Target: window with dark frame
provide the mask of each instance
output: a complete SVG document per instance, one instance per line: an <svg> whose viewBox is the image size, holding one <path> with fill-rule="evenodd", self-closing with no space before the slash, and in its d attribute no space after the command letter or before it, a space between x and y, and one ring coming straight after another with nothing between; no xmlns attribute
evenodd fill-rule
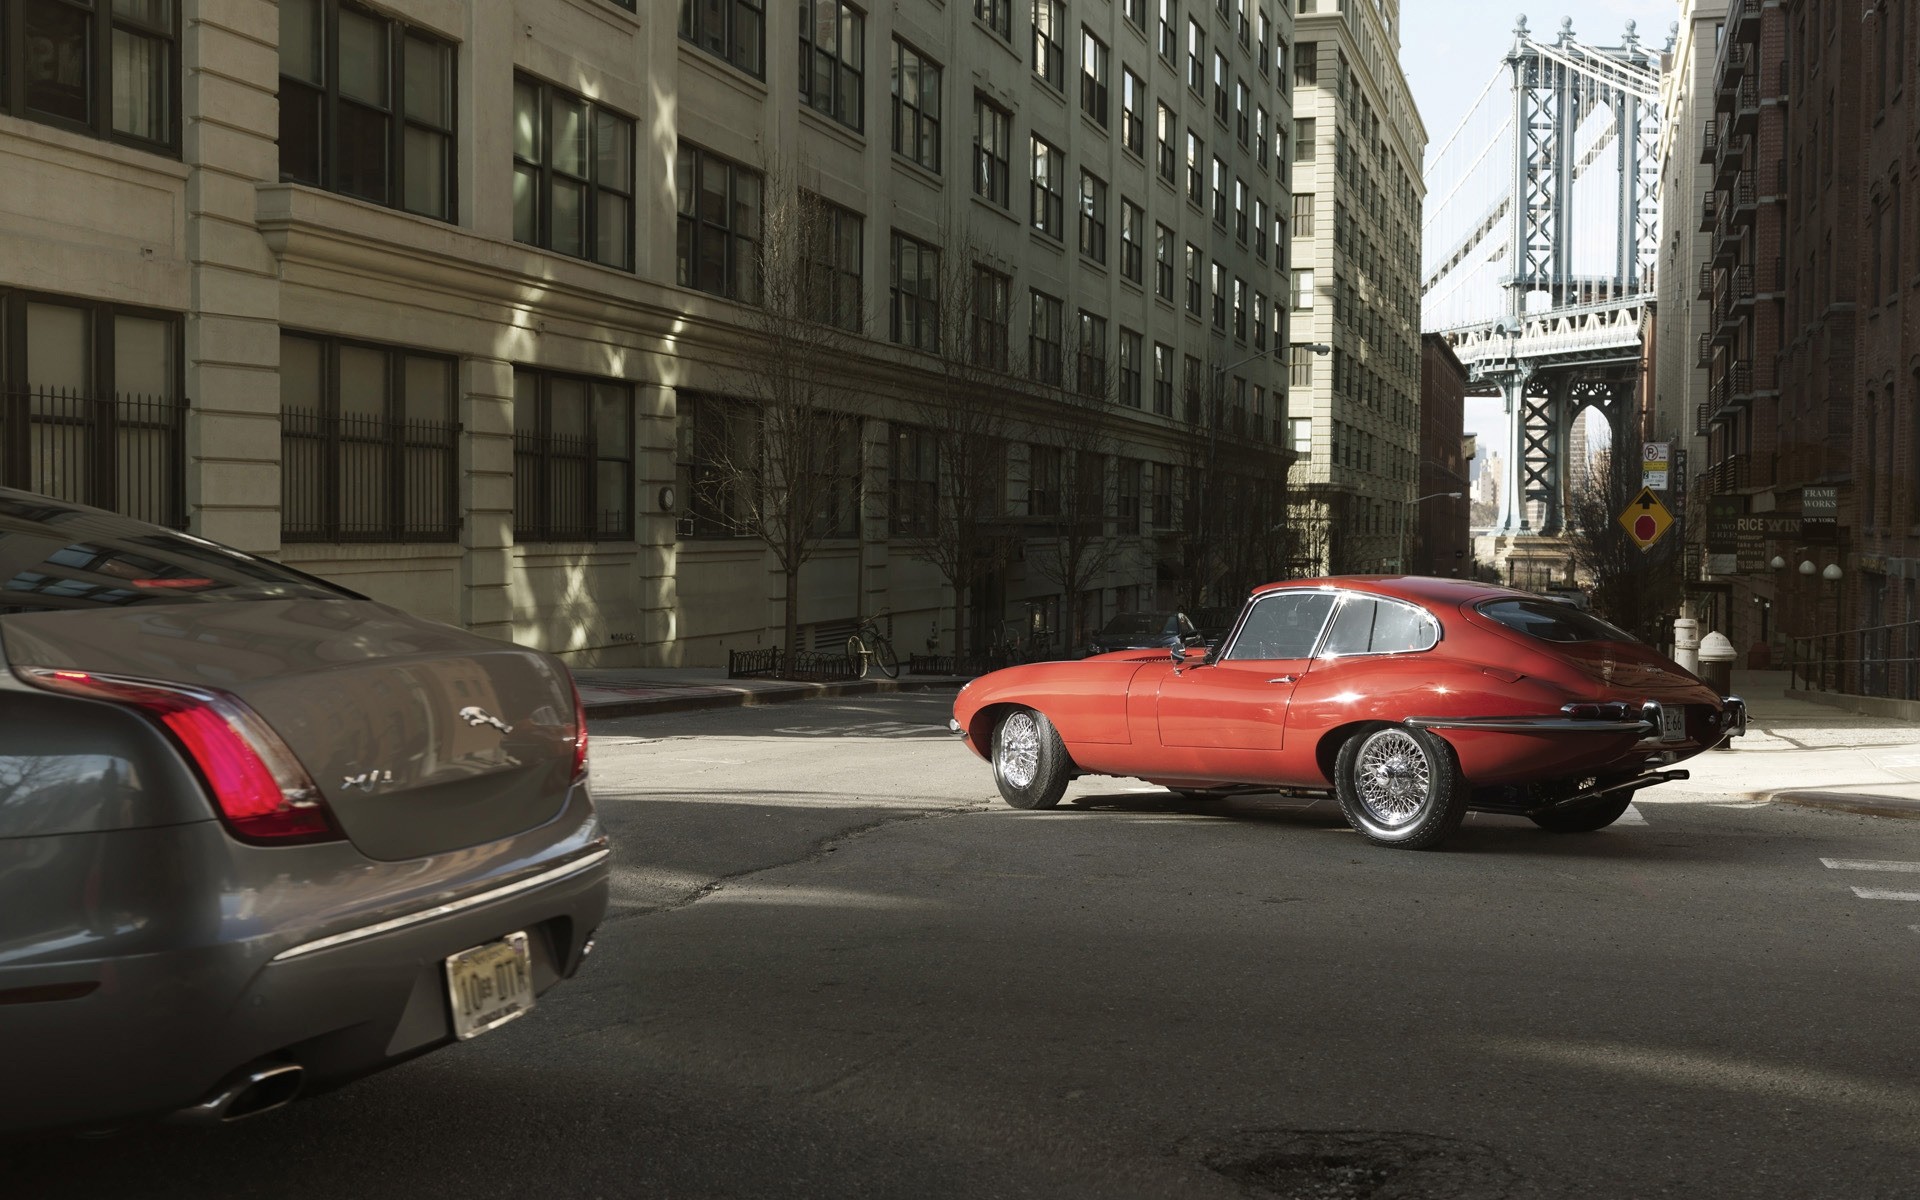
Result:
<svg viewBox="0 0 1920 1200"><path fill-rule="evenodd" d="M1129 69L1122 67L1122 146L1136 156L1144 155L1144 124L1145 82Z"/></svg>
<svg viewBox="0 0 1920 1200"><path fill-rule="evenodd" d="M896 37L892 49L892 152L937 175L941 169L941 66Z"/></svg>
<svg viewBox="0 0 1920 1200"><path fill-rule="evenodd" d="M1205 157L1204 142L1192 129L1188 129L1186 145L1187 167L1187 199L1196 206L1204 204L1205 192Z"/></svg>
<svg viewBox="0 0 1920 1200"><path fill-rule="evenodd" d="M1178 49L1177 32L1178 11L1177 0L1158 0L1158 17L1156 43L1156 49L1160 58L1170 66L1174 64Z"/></svg>
<svg viewBox="0 0 1920 1200"><path fill-rule="evenodd" d="M0 112L126 145L176 156L180 143L180 5L173 0L26 0L0 6Z"/></svg>
<svg viewBox="0 0 1920 1200"><path fill-rule="evenodd" d="M1228 205L1225 162L1217 156L1212 159L1211 186L1212 212L1214 224L1223 230L1227 224Z"/></svg>
<svg viewBox="0 0 1920 1200"><path fill-rule="evenodd" d="M938 440L931 431L911 426L895 425L889 482L889 532L897 536L923 537L934 533L938 527L939 483Z"/></svg>
<svg viewBox="0 0 1920 1200"><path fill-rule="evenodd" d="M1107 387L1107 323L1105 318L1081 309L1078 314L1079 335L1077 349L1075 383L1082 395L1091 398L1103 398Z"/></svg>
<svg viewBox="0 0 1920 1200"><path fill-rule="evenodd" d="M843 0L800 0L799 39L799 75L801 100L810 107L841 124L857 131L864 129L864 12Z"/></svg>
<svg viewBox="0 0 1920 1200"><path fill-rule="evenodd" d="M1158 530L1172 530L1174 522L1174 467L1167 463L1151 463L1150 467L1152 491L1151 502L1152 525Z"/></svg>
<svg viewBox="0 0 1920 1200"><path fill-rule="evenodd" d="M281 178L445 221L456 219L455 46L444 39L341 0L288 0L280 5L280 68L279 145ZM624 184L630 218L631 175Z"/></svg>
<svg viewBox="0 0 1920 1200"><path fill-rule="evenodd" d="M1188 26L1186 83L1190 90L1204 97L1205 89L1205 51L1206 41L1205 34L1197 21L1189 19Z"/></svg>
<svg viewBox="0 0 1920 1200"><path fill-rule="evenodd" d="M1145 32L1147 25L1147 0L1124 0L1122 9L1124 19L1138 30Z"/></svg>
<svg viewBox="0 0 1920 1200"><path fill-rule="evenodd" d="M704 51L757 78L764 78L765 0L681 0L679 37Z"/></svg>
<svg viewBox="0 0 1920 1200"><path fill-rule="evenodd" d="M1142 406L1142 360L1144 349L1143 334L1123 327L1119 330L1119 390L1118 401L1122 404L1137 409Z"/></svg>
<svg viewBox="0 0 1920 1200"><path fill-rule="evenodd" d="M811 319L856 332L864 329L863 296L863 217L812 193L802 193L800 203L802 222L803 313Z"/></svg>
<svg viewBox="0 0 1920 1200"><path fill-rule="evenodd" d="M1217 120L1223 125L1228 121L1230 94L1228 83L1228 64L1224 54L1216 50L1214 56L1213 86L1214 90L1214 112Z"/></svg>
<svg viewBox="0 0 1920 1200"><path fill-rule="evenodd" d="M892 233L890 275L890 336L894 343L933 353L939 349L938 248L896 230Z"/></svg>
<svg viewBox="0 0 1920 1200"><path fill-rule="evenodd" d="M1174 352L1172 347L1163 343L1154 343L1154 414L1162 416L1171 416L1173 412L1175 383L1174 374Z"/></svg>
<svg viewBox="0 0 1920 1200"><path fill-rule="evenodd" d="M1056 240L1063 240L1062 224L1064 207L1064 152L1035 134L1030 136L1031 160L1030 221L1032 228Z"/></svg>
<svg viewBox="0 0 1920 1200"><path fill-rule="evenodd" d="M1204 258L1199 248L1194 243L1188 242L1185 247L1186 310L1190 315L1199 316L1203 312L1204 298L1203 292Z"/></svg>
<svg viewBox="0 0 1920 1200"><path fill-rule="evenodd" d="M1061 300L1034 289L1030 291L1029 372L1036 381L1048 384L1060 384L1063 376L1063 306Z"/></svg>
<svg viewBox="0 0 1920 1200"><path fill-rule="evenodd" d="M1064 4L1059 0L1033 0L1032 13L1032 72L1057 90L1064 90L1064 67L1063 40L1066 31L1061 27L1065 19Z"/></svg>
<svg viewBox="0 0 1920 1200"><path fill-rule="evenodd" d="M677 148L675 181L678 197L676 282L681 286L748 303L759 302L760 247L763 234L763 183L761 174L684 141Z"/></svg>
<svg viewBox="0 0 1920 1200"><path fill-rule="evenodd" d="M285 331L280 336L281 535L283 542L446 542L458 540L461 526L458 487L457 359L395 347Z"/></svg>
<svg viewBox="0 0 1920 1200"><path fill-rule="evenodd" d="M731 464L754 461L760 432L758 411L747 403L682 388L676 390L676 487L678 494L677 536L682 539L734 538L748 532L748 497L742 494L741 481Z"/></svg>
<svg viewBox="0 0 1920 1200"><path fill-rule="evenodd" d="M974 364L1004 371L1009 370L1009 340L1011 277L985 266L976 264L973 271L973 289L971 323L971 345Z"/></svg>
<svg viewBox="0 0 1920 1200"><path fill-rule="evenodd" d="M1141 534L1143 461L1132 459L1120 459L1116 469L1116 534L1120 536L1136 536Z"/></svg>
<svg viewBox="0 0 1920 1200"><path fill-rule="evenodd" d="M1061 492L1064 454L1061 446L1037 445L1030 446L1029 463L1028 511L1029 516L1059 516L1061 509Z"/></svg>
<svg viewBox="0 0 1920 1200"><path fill-rule="evenodd" d="M1109 123L1110 50L1088 27L1082 26L1081 106L1084 113L1104 129Z"/></svg>
<svg viewBox="0 0 1920 1200"><path fill-rule="evenodd" d="M1004 209L1010 207L1010 183L1011 113L976 91L974 103L976 118L974 192Z"/></svg>
<svg viewBox="0 0 1920 1200"><path fill-rule="evenodd" d="M532 542L630 540L633 535L634 441L634 397L631 383L516 366L514 374L515 395L514 532L516 540Z"/></svg>
<svg viewBox="0 0 1920 1200"><path fill-rule="evenodd" d="M1227 278L1224 265L1217 258L1211 265L1212 326L1219 331L1226 331L1228 323L1228 311Z"/></svg>
<svg viewBox="0 0 1920 1200"><path fill-rule="evenodd" d="M1144 247L1143 249L1145 213L1142 208L1123 198L1121 206L1122 217L1120 238L1121 252L1120 272L1124 278L1135 283L1142 282Z"/></svg>
<svg viewBox="0 0 1920 1200"><path fill-rule="evenodd" d="M620 269L634 269L634 120L531 76L514 75L514 141L513 215L515 240Z"/></svg>
<svg viewBox="0 0 1920 1200"><path fill-rule="evenodd" d="M1317 85L1317 42L1300 42L1294 47L1293 80L1296 87Z"/></svg>
<svg viewBox="0 0 1920 1200"><path fill-rule="evenodd" d="M1156 132L1157 170L1160 178L1170 184L1177 184L1178 163L1175 143L1178 135L1175 113L1166 104L1156 104Z"/></svg>
<svg viewBox="0 0 1920 1200"><path fill-rule="evenodd" d="M175 529L185 528L185 415L182 318L174 313L0 288L0 484L109 510Z"/></svg>
<svg viewBox="0 0 1920 1200"><path fill-rule="evenodd" d="M992 31L1004 40L1011 40L1012 14L1013 0L974 0L974 15Z"/></svg>
<svg viewBox="0 0 1920 1200"><path fill-rule="evenodd" d="M1316 118L1296 118L1295 123L1295 130L1293 162L1307 162L1315 160L1317 148L1316 139Z"/></svg>
<svg viewBox="0 0 1920 1200"><path fill-rule="evenodd" d="M1106 182L1084 169L1081 174L1078 233L1080 253L1095 262L1104 264L1107 260L1108 195Z"/></svg>
<svg viewBox="0 0 1920 1200"><path fill-rule="evenodd" d="M1170 227L1156 223L1155 261L1156 267L1155 295L1170 302L1174 299L1175 253L1175 233Z"/></svg>

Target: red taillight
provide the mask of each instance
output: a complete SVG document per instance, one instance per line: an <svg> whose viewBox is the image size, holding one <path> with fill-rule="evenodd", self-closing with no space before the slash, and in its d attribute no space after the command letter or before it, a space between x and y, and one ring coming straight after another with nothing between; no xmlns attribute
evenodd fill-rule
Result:
<svg viewBox="0 0 1920 1200"><path fill-rule="evenodd" d="M46 690L135 707L159 721L185 749L207 783L226 822L236 834L249 840L278 843L335 839L341 836L315 784L284 741L254 712L234 696L221 692L72 670L20 667L15 670L25 681Z"/></svg>
<svg viewBox="0 0 1920 1200"><path fill-rule="evenodd" d="M573 683L573 690L576 726L574 736L574 755L572 779L577 782L585 778L588 767L588 744L589 740L586 711L576 683Z"/></svg>

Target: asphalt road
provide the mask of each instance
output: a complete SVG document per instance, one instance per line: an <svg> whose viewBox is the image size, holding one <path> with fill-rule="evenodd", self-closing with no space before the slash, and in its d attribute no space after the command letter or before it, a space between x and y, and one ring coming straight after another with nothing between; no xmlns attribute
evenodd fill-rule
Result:
<svg viewBox="0 0 1920 1200"><path fill-rule="evenodd" d="M947 697L902 695L596 724L595 783L617 843L616 909L585 972L522 1022L285 1111L216 1132L161 1130L0 1148L0 1192L9 1197L664 1196L1514 1198L1522 1197L1920 1197L1920 1031L1914 987L1920 905L1872 894L1920 891L1920 823L1645 792L1627 822L1593 836L1550 836L1516 819L1474 817L1446 851L1414 854L1367 847L1325 806L1244 800L1197 808L1128 781L1080 780L1059 811L1021 814L997 804L987 769L944 733Z"/></svg>

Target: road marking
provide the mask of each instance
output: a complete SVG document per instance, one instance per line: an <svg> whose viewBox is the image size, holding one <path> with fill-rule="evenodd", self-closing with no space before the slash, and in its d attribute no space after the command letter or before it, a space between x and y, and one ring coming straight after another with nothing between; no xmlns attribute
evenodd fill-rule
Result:
<svg viewBox="0 0 1920 1200"><path fill-rule="evenodd" d="M1643 814L1630 802L1622 815L1615 823L1625 825L1644 825L1648 823Z"/></svg>
<svg viewBox="0 0 1920 1200"><path fill-rule="evenodd" d="M1920 873L1920 862L1913 862L1882 860L1863 860L1823 858L1820 860L1828 869Z"/></svg>
<svg viewBox="0 0 1920 1200"><path fill-rule="evenodd" d="M1904 901L1920 902L1920 892L1883 889L1864 888L1856 886L1852 890L1860 899Z"/></svg>

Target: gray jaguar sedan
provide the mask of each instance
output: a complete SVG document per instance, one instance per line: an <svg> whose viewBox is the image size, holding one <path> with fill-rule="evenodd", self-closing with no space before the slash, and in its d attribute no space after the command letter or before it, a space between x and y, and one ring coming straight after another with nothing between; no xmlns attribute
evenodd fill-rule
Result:
<svg viewBox="0 0 1920 1200"><path fill-rule="evenodd" d="M585 714L566 668L553 657L417 618L294 570L184 534L28 493L0 489L0 1133L111 1126L161 1115L213 1123L249 1116L535 1012L539 996L580 968L607 904L608 844L588 794Z"/></svg>

